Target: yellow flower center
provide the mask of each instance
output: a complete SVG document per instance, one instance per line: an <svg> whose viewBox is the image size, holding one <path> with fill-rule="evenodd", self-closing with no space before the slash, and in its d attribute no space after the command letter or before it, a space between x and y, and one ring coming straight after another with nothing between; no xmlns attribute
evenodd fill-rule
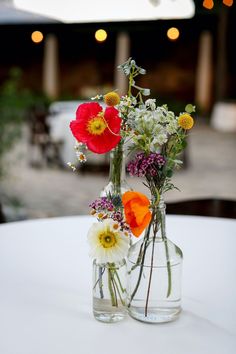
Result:
<svg viewBox="0 0 236 354"><path fill-rule="evenodd" d="M103 118L99 115L89 120L87 127L88 132L93 135L101 135L107 127L105 122Z"/></svg>
<svg viewBox="0 0 236 354"><path fill-rule="evenodd" d="M79 157L80 160L83 161L85 160L85 156L82 154L80 154Z"/></svg>
<svg viewBox="0 0 236 354"><path fill-rule="evenodd" d="M181 128L188 130L192 128L194 124L194 121L192 117L188 114L185 114L181 115L178 119L178 123Z"/></svg>
<svg viewBox="0 0 236 354"><path fill-rule="evenodd" d="M117 242L116 237L117 236L113 233L109 231L106 232L101 234L100 233L99 240L103 248L110 248L114 247Z"/></svg>

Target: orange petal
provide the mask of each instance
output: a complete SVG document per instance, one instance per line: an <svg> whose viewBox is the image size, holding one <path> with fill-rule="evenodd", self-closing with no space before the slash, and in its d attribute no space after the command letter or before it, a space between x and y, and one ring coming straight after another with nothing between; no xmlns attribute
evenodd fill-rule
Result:
<svg viewBox="0 0 236 354"><path fill-rule="evenodd" d="M131 228L131 230L134 236L139 237L147 226L148 226L151 220L152 215L150 211L145 215L143 222L140 226L134 227Z"/></svg>
<svg viewBox="0 0 236 354"><path fill-rule="evenodd" d="M142 223L145 216L149 211L149 208L146 206L141 205L135 202L132 202L131 200L131 208L133 213L134 213L137 225L143 224Z"/></svg>
<svg viewBox="0 0 236 354"><path fill-rule="evenodd" d="M129 191L127 192L125 192L122 197L122 201L124 206L131 200L135 199L136 198L140 199L140 202L144 205L150 205L150 202L148 198L143 194L139 192Z"/></svg>

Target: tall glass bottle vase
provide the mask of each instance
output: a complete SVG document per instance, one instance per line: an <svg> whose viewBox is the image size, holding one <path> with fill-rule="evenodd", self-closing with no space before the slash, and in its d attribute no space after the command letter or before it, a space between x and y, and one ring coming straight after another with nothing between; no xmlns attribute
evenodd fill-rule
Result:
<svg viewBox="0 0 236 354"><path fill-rule="evenodd" d="M120 196L126 191L131 189L128 185L126 181L125 155L124 150L124 142L122 139L119 144L110 152L110 161L109 180L108 184L105 186L100 195L102 197L109 195L116 196Z"/></svg>
<svg viewBox="0 0 236 354"><path fill-rule="evenodd" d="M178 317L181 311L181 289L182 251L166 237L165 221L166 217L165 210L165 205L162 199L152 213L152 219L143 238L130 247L127 264L128 270L127 298L128 310L131 317L144 322L157 323L172 321Z"/></svg>
<svg viewBox="0 0 236 354"><path fill-rule="evenodd" d="M112 263L98 264L94 259L93 268L93 313L95 318L100 321L109 323L121 321L125 316L127 312L126 309L126 284L127 276L126 278L127 271L126 262L123 258L122 262L116 263ZM119 144L110 152L110 162L109 181L100 194L100 197L112 197L114 203L120 204L120 199L122 194L129 189L125 179L126 175L125 165L124 140L121 140Z"/></svg>
<svg viewBox="0 0 236 354"><path fill-rule="evenodd" d="M100 321L108 323L117 322L123 320L126 314L126 273L127 271L126 266L126 262L123 258L122 262L116 263L97 264L96 260L94 260L93 265L93 313L95 318Z"/></svg>

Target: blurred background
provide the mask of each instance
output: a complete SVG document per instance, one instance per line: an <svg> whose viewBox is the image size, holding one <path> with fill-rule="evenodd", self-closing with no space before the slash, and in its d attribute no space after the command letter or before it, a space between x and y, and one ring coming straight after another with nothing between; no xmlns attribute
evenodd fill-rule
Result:
<svg viewBox="0 0 236 354"><path fill-rule="evenodd" d="M68 1L60 5L52 1L48 4L44 1L14 1L0 0L0 35L1 39L0 74L0 222L36 218L85 214L89 213L88 204L97 197L102 189L108 182L109 156L90 156L87 163L77 172L71 172L66 162L75 162L74 141L69 129L69 122L74 119L77 106L98 94L103 94L115 89L121 94L126 93L127 81L115 68L132 56L139 65L147 70L147 75L140 77L139 85L151 89L151 97L156 99L159 104L167 103L170 109L177 113L183 111L187 103L196 104L195 126L188 138L188 146L185 154L183 168L175 174L173 181L181 191L172 191L166 195L167 202L207 198L230 200L236 200L236 64L235 38L236 34L236 7L232 0L217 1L185 0L141 0L133 6L132 1L100 2L97 9L97 1ZM145 192L145 188L139 179L126 177L132 188Z"/></svg>

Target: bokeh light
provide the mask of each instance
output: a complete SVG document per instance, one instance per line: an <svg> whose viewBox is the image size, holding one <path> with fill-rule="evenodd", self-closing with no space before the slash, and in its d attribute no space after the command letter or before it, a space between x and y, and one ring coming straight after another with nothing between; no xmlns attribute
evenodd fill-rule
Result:
<svg viewBox="0 0 236 354"><path fill-rule="evenodd" d="M205 7L205 8L210 10L211 9L214 7L214 3L213 0L204 0L203 3L203 7Z"/></svg>
<svg viewBox="0 0 236 354"><path fill-rule="evenodd" d="M178 39L180 34L178 29L176 27L172 27L168 29L167 33L167 37L172 41L174 41Z"/></svg>
<svg viewBox="0 0 236 354"><path fill-rule="evenodd" d="M33 33L32 31L31 38L34 43L38 43L42 42L43 38L43 36L42 32L38 31L34 31Z"/></svg>
<svg viewBox="0 0 236 354"><path fill-rule="evenodd" d="M98 42L102 42L106 40L107 36L107 33L104 29L100 29L96 31L95 34L95 38Z"/></svg>
<svg viewBox="0 0 236 354"><path fill-rule="evenodd" d="M223 0L223 4L230 7L233 5L233 0Z"/></svg>

